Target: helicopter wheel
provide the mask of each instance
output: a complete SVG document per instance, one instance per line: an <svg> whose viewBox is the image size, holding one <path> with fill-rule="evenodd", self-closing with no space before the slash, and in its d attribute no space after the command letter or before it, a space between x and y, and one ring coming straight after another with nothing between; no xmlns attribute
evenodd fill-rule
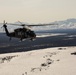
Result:
<svg viewBox="0 0 76 75"><path fill-rule="evenodd" d="M32 38L29 40L33 41L35 39Z"/></svg>

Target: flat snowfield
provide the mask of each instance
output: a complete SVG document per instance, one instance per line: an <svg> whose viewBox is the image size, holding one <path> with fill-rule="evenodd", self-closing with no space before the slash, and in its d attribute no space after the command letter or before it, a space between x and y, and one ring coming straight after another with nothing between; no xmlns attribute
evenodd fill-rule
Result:
<svg viewBox="0 0 76 75"><path fill-rule="evenodd" d="M50 48L37 50L25 52L17 53L16 53L0 54L0 75L76 75L76 47L58 47L54 48Z"/></svg>

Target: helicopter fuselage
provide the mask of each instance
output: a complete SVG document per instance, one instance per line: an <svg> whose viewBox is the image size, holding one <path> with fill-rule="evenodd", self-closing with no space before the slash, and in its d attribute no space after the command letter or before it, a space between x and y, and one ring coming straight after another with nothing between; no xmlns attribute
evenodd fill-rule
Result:
<svg viewBox="0 0 76 75"><path fill-rule="evenodd" d="M36 38L36 33L35 35L34 31L31 30L26 28L18 28L14 30L14 32L9 33L9 32L6 25L3 26L5 29L7 37L8 35L11 39L12 37L19 38L20 38L21 41L24 39L30 38L28 39L32 40Z"/></svg>

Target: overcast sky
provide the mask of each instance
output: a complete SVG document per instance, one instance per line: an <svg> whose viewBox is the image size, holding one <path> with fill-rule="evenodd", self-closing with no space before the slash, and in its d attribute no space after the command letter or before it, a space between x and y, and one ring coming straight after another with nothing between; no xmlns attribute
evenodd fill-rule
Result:
<svg viewBox="0 0 76 75"><path fill-rule="evenodd" d="M76 18L76 0L0 0L0 22L4 22L2 21L5 20L8 22L15 22L19 20L23 22L34 23L46 23L60 20L64 20L70 18Z"/></svg>

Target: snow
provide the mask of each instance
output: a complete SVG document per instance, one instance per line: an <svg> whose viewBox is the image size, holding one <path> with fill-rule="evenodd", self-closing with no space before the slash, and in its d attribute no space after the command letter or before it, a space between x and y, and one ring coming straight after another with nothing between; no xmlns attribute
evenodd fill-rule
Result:
<svg viewBox="0 0 76 75"><path fill-rule="evenodd" d="M36 36L41 38L44 37L56 36L63 35L68 35L66 33L60 34L62 33L56 33L52 34L51 32L51 34L47 33L48 34L44 34L38 35ZM70 35L69 37L71 37ZM72 37L73 37L73 36L72 35Z"/></svg>
<svg viewBox="0 0 76 75"><path fill-rule="evenodd" d="M76 50L76 47L57 47L55 48L49 48L37 50L25 52L17 53L16 53L0 54L0 75L76 75L76 58L75 54Z"/></svg>

